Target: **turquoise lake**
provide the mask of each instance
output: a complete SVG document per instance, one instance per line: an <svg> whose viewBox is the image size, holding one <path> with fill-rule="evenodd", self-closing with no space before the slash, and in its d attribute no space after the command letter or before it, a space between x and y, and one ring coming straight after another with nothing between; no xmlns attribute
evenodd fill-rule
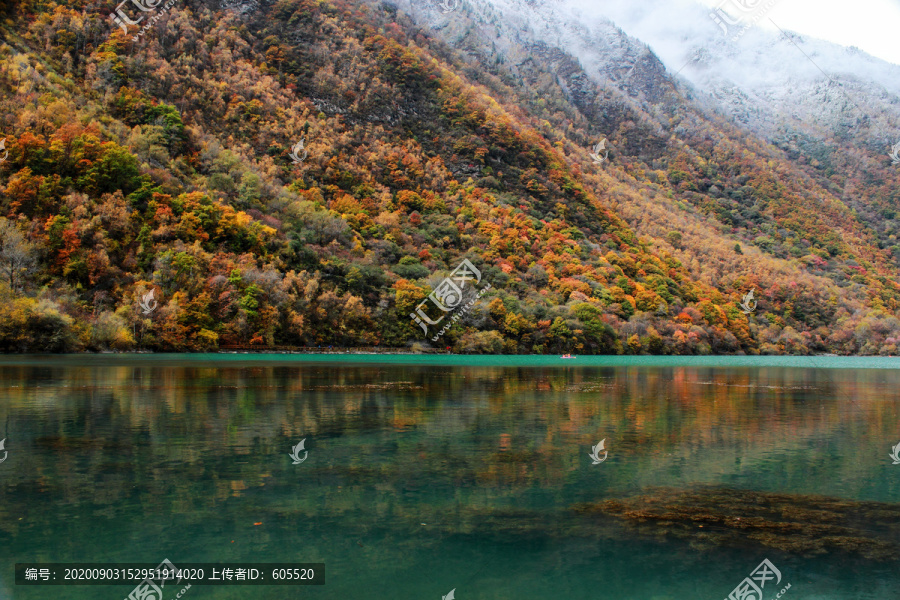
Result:
<svg viewBox="0 0 900 600"><path fill-rule="evenodd" d="M16 562L189 562L325 563L325 586L193 586L182 598L368 600L375 598L440 600L454 589L455 600L682 600L724 600L765 558L780 571L780 581L764 582L762 600L772 600L789 583L784 600L885 600L900 597L900 466L889 456L900 441L900 358L667 357L535 357L209 354L201 355L0 356L0 435L8 455L0 467L0 599L124 599L134 586L16 586L13 573ZM308 459L295 466L288 453L304 438ZM601 439L605 446L598 465L588 455Z"/></svg>

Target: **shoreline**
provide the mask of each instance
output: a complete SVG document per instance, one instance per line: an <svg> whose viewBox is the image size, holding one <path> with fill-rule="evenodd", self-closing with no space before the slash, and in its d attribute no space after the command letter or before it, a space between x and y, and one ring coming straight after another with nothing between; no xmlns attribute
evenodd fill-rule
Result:
<svg viewBox="0 0 900 600"><path fill-rule="evenodd" d="M449 366L575 369L610 368L796 368L829 370L900 369L900 361L895 357L840 356L711 355L701 356L601 355L582 355L573 360L562 359L559 355L503 355L394 352L385 353L324 350L320 352L268 352L162 353L140 352L127 353L119 352L65 354L0 354L0 366L14 366L64 364L95 367L146 366L220 367L248 365L298 366L311 365L388 365L422 367L437 366Z"/></svg>

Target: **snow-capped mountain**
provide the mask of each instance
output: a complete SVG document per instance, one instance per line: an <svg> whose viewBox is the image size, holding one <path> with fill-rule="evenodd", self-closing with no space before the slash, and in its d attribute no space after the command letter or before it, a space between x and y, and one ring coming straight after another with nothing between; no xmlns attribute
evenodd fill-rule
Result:
<svg viewBox="0 0 900 600"><path fill-rule="evenodd" d="M401 6L426 24L453 46L466 48L474 55L507 62L514 72L534 59L549 61L573 94L592 94L577 81L581 76L602 87L610 86L641 102L658 105L674 86L686 86L685 95L772 140L796 129L817 137L844 139L848 137L860 144L885 146L900 138L900 67L851 48L777 29L758 25L731 27L742 35L727 35L712 16L712 10L689 0L648 0L637 3L605 1L587 4L579 0L464 0L457 10L443 12L440 4L401 2ZM768 19L764 11L746 23Z"/></svg>

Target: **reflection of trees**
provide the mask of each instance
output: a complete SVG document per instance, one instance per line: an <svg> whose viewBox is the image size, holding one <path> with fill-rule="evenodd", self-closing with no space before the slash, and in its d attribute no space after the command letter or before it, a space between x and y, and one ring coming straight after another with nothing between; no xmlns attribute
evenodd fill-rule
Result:
<svg viewBox="0 0 900 600"><path fill-rule="evenodd" d="M107 517L138 519L144 514L180 515L199 523L211 518L237 521L304 518L337 520L362 515L415 525L422 521L462 532L488 514L497 519L503 511L533 509L626 494L650 484L681 486L695 481L753 487L854 496L865 493L888 450L878 442L896 426L889 400L897 397L891 372L769 369L716 370L704 368L591 368L579 369L380 366L161 366L150 361L146 365L97 367L20 366L2 368L6 399L0 407L0 422L10 421L9 445L17 469L4 471L0 497L0 531L17 535L17 516L50 504L58 517L89 507ZM586 469L588 447L606 437L611 459L602 466ZM311 457L301 467L292 467L286 452L304 437Z"/></svg>

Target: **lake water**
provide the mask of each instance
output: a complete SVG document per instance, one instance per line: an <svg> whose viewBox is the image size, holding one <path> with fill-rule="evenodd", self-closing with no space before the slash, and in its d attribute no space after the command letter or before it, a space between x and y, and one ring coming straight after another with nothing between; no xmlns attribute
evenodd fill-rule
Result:
<svg viewBox="0 0 900 600"><path fill-rule="evenodd" d="M313 587L192 587L183 598L231 598L368 600L379 598L439 600L454 589L456 600L597 600L723 600L766 558L780 571L781 579L764 582L763 599L772 600L789 583L784 600L884 600L900 596L900 468L888 456L900 440L900 359L700 358L380 356L104 355L93 357L0 357L0 439L6 438L7 458L0 467L0 599L123 599L134 586L16 587L13 576L15 562L236 562L324 562L326 585ZM308 458L294 466L288 452L303 438ZM605 439L606 460L592 465L591 447Z"/></svg>

